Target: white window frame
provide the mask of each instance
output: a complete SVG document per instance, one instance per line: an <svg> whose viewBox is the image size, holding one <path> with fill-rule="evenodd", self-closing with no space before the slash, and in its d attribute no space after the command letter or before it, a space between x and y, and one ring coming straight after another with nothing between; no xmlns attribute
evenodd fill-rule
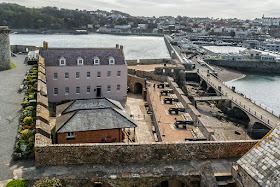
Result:
<svg viewBox="0 0 280 187"><path fill-rule="evenodd" d="M94 65L100 65L100 59L98 57L94 57L93 60Z"/></svg>
<svg viewBox="0 0 280 187"><path fill-rule="evenodd" d="M65 72L64 77L65 79L69 79L69 72ZM66 76L67 74L67 78Z"/></svg>
<svg viewBox="0 0 280 187"><path fill-rule="evenodd" d="M97 78L101 78L101 71L98 71L97 74ZM100 76L99 77L99 75L100 75Z"/></svg>
<svg viewBox="0 0 280 187"><path fill-rule="evenodd" d="M87 72L87 79L90 79L91 75L91 72Z"/></svg>
<svg viewBox="0 0 280 187"><path fill-rule="evenodd" d="M76 79L80 79L80 72L76 72ZM78 75L78 76L77 77L77 75Z"/></svg>
<svg viewBox="0 0 280 187"><path fill-rule="evenodd" d="M121 77L121 71L117 71L117 77Z"/></svg>
<svg viewBox="0 0 280 187"><path fill-rule="evenodd" d="M58 93L58 88L54 88L53 93L54 95L58 95L59 91ZM56 91L57 91L57 92L56 93Z"/></svg>
<svg viewBox="0 0 280 187"><path fill-rule="evenodd" d="M59 62L59 66L66 66L66 59L64 57L60 57Z"/></svg>
<svg viewBox="0 0 280 187"><path fill-rule="evenodd" d="M69 87L65 87L65 95L69 95L70 91Z"/></svg>
<svg viewBox="0 0 280 187"><path fill-rule="evenodd" d="M111 92L111 85L107 85L107 92Z"/></svg>
<svg viewBox="0 0 280 187"><path fill-rule="evenodd" d="M87 86L87 90L86 91L88 95L91 91L91 87L89 86Z"/></svg>
<svg viewBox="0 0 280 187"><path fill-rule="evenodd" d="M121 85L119 83L117 86L117 92L120 92L121 88Z"/></svg>
<svg viewBox="0 0 280 187"><path fill-rule="evenodd" d="M84 62L83 58L79 57L78 59L77 57L77 64L78 66L82 66ZM80 61L81 61L81 62L80 63Z"/></svg>
<svg viewBox="0 0 280 187"><path fill-rule="evenodd" d="M113 57L109 57L109 65L115 65L115 59Z"/></svg>
<svg viewBox="0 0 280 187"><path fill-rule="evenodd" d="M58 73L54 73L53 80L57 80L58 78Z"/></svg>
<svg viewBox="0 0 280 187"><path fill-rule="evenodd" d="M67 139L75 139L75 132L67 132Z"/></svg>
<svg viewBox="0 0 280 187"><path fill-rule="evenodd" d="M80 87L76 87L76 94L80 94Z"/></svg>

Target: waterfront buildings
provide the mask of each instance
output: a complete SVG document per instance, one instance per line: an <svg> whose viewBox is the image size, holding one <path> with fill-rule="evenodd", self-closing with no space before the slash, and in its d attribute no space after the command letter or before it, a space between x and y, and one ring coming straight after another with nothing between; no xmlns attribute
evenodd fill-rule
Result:
<svg viewBox="0 0 280 187"><path fill-rule="evenodd" d="M47 83L49 102L60 102L66 100L85 99L101 97L104 97L121 101L126 99L127 91L127 66L124 55L122 46L116 45L116 48L49 48L45 47L41 52L41 56L45 59L46 69Z"/></svg>

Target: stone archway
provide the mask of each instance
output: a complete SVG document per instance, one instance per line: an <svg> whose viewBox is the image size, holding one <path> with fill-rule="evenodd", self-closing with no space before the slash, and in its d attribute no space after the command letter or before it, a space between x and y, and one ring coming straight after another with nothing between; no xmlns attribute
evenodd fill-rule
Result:
<svg viewBox="0 0 280 187"><path fill-rule="evenodd" d="M251 134L250 132L252 138L255 139L260 139L264 137L270 130L269 128L261 123L257 122L256 121L252 127L251 132Z"/></svg>
<svg viewBox="0 0 280 187"><path fill-rule="evenodd" d="M143 90L143 87L141 83L138 82L134 84L134 94L142 94Z"/></svg>
<svg viewBox="0 0 280 187"><path fill-rule="evenodd" d="M227 116L234 119L239 122L243 122L245 128L248 128L248 125L250 122L251 121L249 116L244 111L239 108L234 106L233 108L227 111L226 112Z"/></svg>
<svg viewBox="0 0 280 187"><path fill-rule="evenodd" d="M214 88L210 87L209 87L207 91L208 95L211 96L217 96L217 94Z"/></svg>
<svg viewBox="0 0 280 187"><path fill-rule="evenodd" d="M207 84L203 79L200 84L200 86L201 88L206 90L207 88Z"/></svg>

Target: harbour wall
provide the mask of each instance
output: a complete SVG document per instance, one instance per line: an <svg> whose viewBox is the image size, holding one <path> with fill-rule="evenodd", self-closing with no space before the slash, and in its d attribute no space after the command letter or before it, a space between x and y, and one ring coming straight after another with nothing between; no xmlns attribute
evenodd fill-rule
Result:
<svg viewBox="0 0 280 187"><path fill-rule="evenodd" d="M280 72L280 63L274 62L269 62L251 61L237 61L221 60L209 59L205 59L205 61L211 65L214 65L229 68L234 69L240 71L256 73L272 73L279 74Z"/></svg>

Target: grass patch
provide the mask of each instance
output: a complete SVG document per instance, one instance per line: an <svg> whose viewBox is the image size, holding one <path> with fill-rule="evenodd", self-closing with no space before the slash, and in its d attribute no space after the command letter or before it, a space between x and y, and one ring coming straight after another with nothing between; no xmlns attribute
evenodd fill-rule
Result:
<svg viewBox="0 0 280 187"><path fill-rule="evenodd" d="M12 68L15 68L16 66L12 61L11 65L12 63Z"/></svg>

